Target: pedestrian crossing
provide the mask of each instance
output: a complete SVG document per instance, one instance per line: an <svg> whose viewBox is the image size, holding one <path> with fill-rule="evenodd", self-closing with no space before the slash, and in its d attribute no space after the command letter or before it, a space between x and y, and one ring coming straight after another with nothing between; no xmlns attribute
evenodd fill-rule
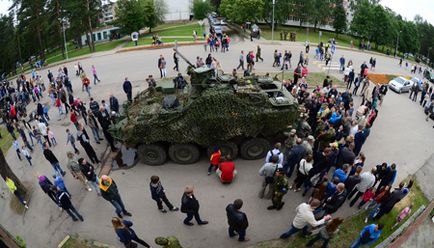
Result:
<svg viewBox="0 0 434 248"><path fill-rule="evenodd" d="M313 59L312 64L316 65L319 69L326 71L328 70L333 71L339 71L340 67L340 64L337 62L335 62L331 61L326 67L325 61L318 60L314 60Z"/></svg>

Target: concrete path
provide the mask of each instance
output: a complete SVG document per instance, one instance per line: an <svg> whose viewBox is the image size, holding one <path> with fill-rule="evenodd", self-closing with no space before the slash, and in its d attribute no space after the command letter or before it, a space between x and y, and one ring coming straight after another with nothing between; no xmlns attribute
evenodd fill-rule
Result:
<svg viewBox="0 0 434 248"><path fill-rule="evenodd" d="M285 205L281 212L266 211L270 201L257 199L257 195L262 179L258 175L258 170L264 161L235 161L239 175L232 185L221 185L215 176L205 176L208 163L205 158L193 165L177 165L170 162L162 166L154 167L139 164L132 169L115 171L111 175L117 183L126 206L132 212L135 231L150 244L157 235L176 235L184 246L191 248L216 247L242 247L236 240L227 238L225 206L237 198L242 198L245 203L243 210L247 213L250 223L247 235L254 242L276 238L288 228L293 217L295 206L306 200L300 194L291 192L285 196ZM114 213L113 207L94 192L86 192L68 173L65 178L66 185L71 193L73 202L85 218L85 222L73 223L66 213L62 213L40 189L35 176L39 174L51 175L51 167L41 154L40 148L36 148L33 157L34 167L30 168L25 162L20 162L12 150L6 155L6 159L18 176L36 188L28 210L24 216L15 215L9 208L9 200L0 199L0 221L11 233L24 237L29 247L54 247L68 234L78 234L84 238L94 239L109 244L120 246L111 226L110 220ZM432 156L434 143L433 121L425 122L423 112L419 104L410 101L407 94L400 95L389 91L363 150L367 156L366 169L384 161L398 163L398 181L415 172ZM91 65L95 65L102 83L92 87L92 94L96 100L108 99L110 93L114 93L122 102L127 98L122 91L122 82L126 76L132 81L134 94L146 88L144 80L151 73L158 79L157 60L160 54L166 56L169 77L178 73L170 69L173 65L172 56L172 49L162 49L120 53L99 53L80 61L89 76ZM179 206L183 187L187 184L196 185L196 196L201 204L200 215L211 223L206 226L185 227L182 223L184 215L180 213L160 213L151 199L148 186L149 177L154 174L159 175L170 199L175 205ZM255 65L255 72L272 72L276 69L271 67L274 48L281 51L289 48L294 55L292 64L296 63L297 55L304 47L297 43L281 42L270 43L246 41L233 44L230 48L230 52L213 54L222 64L224 71L229 72L238 64L239 50L256 50L256 46L260 43L265 61ZM53 130L60 144L53 149L65 170L66 152L72 148L65 146L65 128L75 129L68 119L57 121L57 112L53 108L49 113L53 120L50 126ZM398 66L398 60L388 57L377 56L377 73L384 73L410 75L408 71ZM338 49L336 58L343 54L347 59L351 58L357 68L372 56L352 51ZM208 53L203 50L203 46L180 47L181 52L194 63L196 56L206 57ZM73 67L74 62L68 62L68 66L73 84L75 95L87 102L89 98L81 91L80 80L74 76ZM353 213L346 205L337 214L347 216ZM312 63L309 67L311 72L321 71L321 67ZM105 144L97 145L93 144L99 154L105 150ZM7 192L5 184L0 182L0 191ZM182 61L179 66L184 73L187 65ZM46 81L46 68L40 73ZM356 96L356 107L360 102L360 98ZM333 70L332 75L342 76ZM83 157L87 157L80 147ZM50 102L45 96L44 101ZM313 59L313 50L310 55Z"/></svg>

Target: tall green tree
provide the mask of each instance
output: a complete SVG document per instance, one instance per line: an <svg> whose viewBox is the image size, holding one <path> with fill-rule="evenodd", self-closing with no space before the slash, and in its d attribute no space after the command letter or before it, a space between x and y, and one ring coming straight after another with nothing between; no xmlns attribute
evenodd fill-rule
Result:
<svg viewBox="0 0 434 248"><path fill-rule="evenodd" d="M47 23L46 20L46 0L14 0L12 4L11 9L17 9L16 16L18 24L20 30L27 33L32 32L34 36L30 39L34 41L33 44L38 44L39 54L40 58L45 58L45 45L43 33L46 28ZM33 35L29 35L30 37Z"/></svg>
<svg viewBox="0 0 434 248"><path fill-rule="evenodd" d="M274 14L275 24L283 24L287 21L289 14L293 12L294 4L293 5L293 0L275 0L275 12ZM272 21L272 15L273 3L272 5L273 0L265 0L264 3L263 12L262 16L265 22L267 22L271 27Z"/></svg>
<svg viewBox="0 0 434 248"><path fill-rule="evenodd" d="M116 10L117 19L114 23L121 28L122 32L129 34L133 32L137 32L145 26L146 18L146 14L144 10L144 0L118 0Z"/></svg>
<svg viewBox="0 0 434 248"><path fill-rule="evenodd" d="M13 16L6 16L2 15L0 18L0 42L2 49L0 49L0 64L0 75L3 73L7 73L15 70L15 62L19 60L18 48L19 48L16 38L16 32L15 28L13 24Z"/></svg>
<svg viewBox="0 0 434 248"><path fill-rule="evenodd" d="M211 12L213 9L213 8L209 0L193 0L192 11L194 19L201 20L205 18L206 18L207 14Z"/></svg>
<svg viewBox="0 0 434 248"><path fill-rule="evenodd" d="M314 8L314 0L293 0L294 7L293 10L292 14L295 18L299 20L299 25L300 29L302 28L303 24L304 23L308 22L311 18L312 13Z"/></svg>
<svg viewBox="0 0 434 248"><path fill-rule="evenodd" d="M156 11L156 7L153 0L146 0L143 5L144 7L145 17L144 26L149 28L150 32L152 32L152 28L155 28L160 21L160 17L158 16Z"/></svg>
<svg viewBox="0 0 434 248"><path fill-rule="evenodd" d="M347 30L347 21L346 12L344 8L343 4L341 0L335 0L335 6L333 9L332 18L333 16L333 28L335 29L336 37L341 33Z"/></svg>
<svg viewBox="0 0 434 248"><path fill-rule="evenodd" d="M225 16L235 23L242 23L248 21L257 21L262 17L264 5L264 0L222 0L220 7L220 11L223 16Z"/></svg>
<svg viewBox="0 0 434 248"><path fill-rule="evenodd" d="M334 9L331 1L329 0L313 0L305 2L305 4L311 4L307 7L311 9L309 11L309 15L306 20L310 22L314 25L314 29L317 29L318 25L328 24L327 23L330 18L331 18L333 9Z"/></svg>

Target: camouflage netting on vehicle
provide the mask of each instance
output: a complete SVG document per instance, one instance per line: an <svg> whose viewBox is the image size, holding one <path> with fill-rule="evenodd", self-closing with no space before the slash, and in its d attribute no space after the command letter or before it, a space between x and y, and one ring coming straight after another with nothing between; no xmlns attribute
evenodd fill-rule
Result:
<svg viewBox="0 0 434 248"><path fill-rule="evenodd" d="M211 145L237 137L244 137L271 136L282 132L290 124L295 122L297 118L297 105L287 106L283 108L273 108L266 94L260 92L251 100L251 94L235 93L226 86L209 88L202 92L201 96L194 99L180 97L180 106L174 109L166 110L162 108L163 95L156 93L152 97L146 96L146 92L141 94L128 109L125 117L110 129L115 138L130 146L160 142L177 143L195 143L205 146Z"/></svg>

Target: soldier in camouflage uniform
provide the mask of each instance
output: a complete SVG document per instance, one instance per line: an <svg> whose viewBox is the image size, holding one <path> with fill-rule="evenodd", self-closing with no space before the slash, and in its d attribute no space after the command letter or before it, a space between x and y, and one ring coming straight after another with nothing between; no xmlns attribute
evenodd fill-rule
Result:
<svg viewBox="0 0 434 248"><path fill-rule="evenodd" d="M288 189L288 181L286 177L283 169L278 169L276 172L276 177L275 182L273 187L272 204L273 204L266 209L270 210L274 210L273 209L279 210L283 207L284 203L282 200L283 196L287 193Z"/></svg>
<svg viewBox="0 0 434 248"><path fill-rule="evenodd" d="M182 248L182 247L178 239L174 236L171 236L167 237L159 237L155 238L155 243L160 246L164 248Z"/></svg>

